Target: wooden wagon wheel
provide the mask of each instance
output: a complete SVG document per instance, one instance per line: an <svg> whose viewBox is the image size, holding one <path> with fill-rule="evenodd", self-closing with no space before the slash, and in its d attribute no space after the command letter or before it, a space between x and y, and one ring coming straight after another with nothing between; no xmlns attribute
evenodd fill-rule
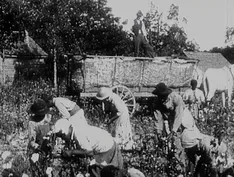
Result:
<svg viewBox="0 0 234 177"><path fill-rule="evenodd" d="M120 96L123 101L124 101L127 106L129 113L130 116L132 116L136 108L136 102L135 98L133 94L126 86L121 85L117 85L112 87L112 91Z"/></svg>

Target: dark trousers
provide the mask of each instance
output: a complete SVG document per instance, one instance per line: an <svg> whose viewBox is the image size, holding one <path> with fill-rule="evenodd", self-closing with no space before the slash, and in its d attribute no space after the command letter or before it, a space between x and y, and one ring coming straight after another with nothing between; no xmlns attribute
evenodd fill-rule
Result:
<svg viewBox="0 0 234 177"><path fill-rule="evenodd" d="M147 57L154 58L155 56L155 54L153 48L148 42L143 35L139 34L136 36L135 37L135 57L138 57L139 55L140 48L141 46L144 50L145 56Z"/></svg>

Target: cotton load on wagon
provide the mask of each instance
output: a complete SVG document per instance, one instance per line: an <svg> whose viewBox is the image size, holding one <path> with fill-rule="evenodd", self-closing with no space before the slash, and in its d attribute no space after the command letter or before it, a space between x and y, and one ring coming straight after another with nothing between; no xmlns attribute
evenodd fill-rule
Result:
<svg viewBox="0 0 234 177"><path fill-rule="evenodd" d="M173 59L169 57L157 57L153 59L145 58L126 57L116 56L91 56L81 61L81 68L78 68L72 77L74 81L78 84L82 91L87 93L94 92L102 86L112 87L116 85L123 85L129 88L135 94L147 93L151 93L157 83L163 82L169 86L176 88L189 86L190 81L193 77L193 73L197 65L198 60L188 59L190 60L180 59Z"/></svg>

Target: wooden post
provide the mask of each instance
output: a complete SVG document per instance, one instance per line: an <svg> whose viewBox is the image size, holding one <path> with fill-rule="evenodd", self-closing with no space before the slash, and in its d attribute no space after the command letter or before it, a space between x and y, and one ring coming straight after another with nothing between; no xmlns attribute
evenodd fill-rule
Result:
<svg viewBox="0 0 234 177"><path fill-rule="evenodd" d="M4 67L5 63L5 51L3 48L3 54L2 67L2 81L4 85L5 83L5 65Z"/></svg>
<svg viewBox="0 0 234 177"><path fill-rule="evenodd" d="M54 51L54 88L57 95L58 88L57 87L57 51L55 46Z"/></svg>

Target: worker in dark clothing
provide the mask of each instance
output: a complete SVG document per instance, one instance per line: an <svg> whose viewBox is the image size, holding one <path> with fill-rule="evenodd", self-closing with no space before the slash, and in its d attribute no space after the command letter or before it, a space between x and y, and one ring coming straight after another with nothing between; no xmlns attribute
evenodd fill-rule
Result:
<svg viewBox="0 0 234 177"><path fill-rule="evenodd" d="M143 19L143 13L140 11L137 12L137 17L134 21L134 26L133 24L132 30L135 36L134 38L135 44L135 57L138 57L139 55L140 47L143 47L146 57L154 58L155 54L153 48L149 43L147 37L147 35L144 22Z"/></svg>

